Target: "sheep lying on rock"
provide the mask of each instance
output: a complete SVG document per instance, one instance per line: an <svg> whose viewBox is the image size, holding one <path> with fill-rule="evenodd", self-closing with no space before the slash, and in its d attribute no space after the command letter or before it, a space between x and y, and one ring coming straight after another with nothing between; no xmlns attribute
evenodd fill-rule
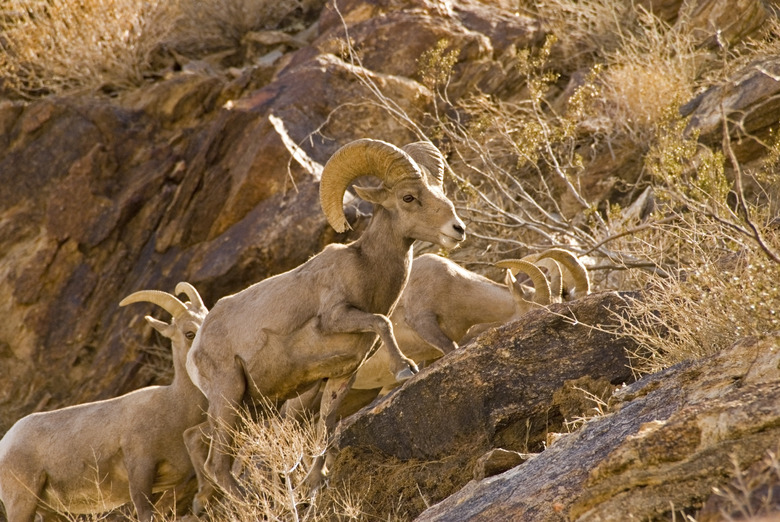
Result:
<svg viewBox="0 0 780 522"><path fill-rule="evenodd" d="M185 369L186 355L207 312L196 290L186 282L176 286L176 294L185 293L191 301L183 303L171 294L150 290L137 292L125 298L119 305L151 301L172 315L171 324L146 316L149 325L171 340L175 375L171 385L145 387L115 398L29 415L16 422L0 441L0 494L9 522L33 522L37 511L43 514L54 511L75 514L97 513L110 510L132 501L140 521L152 521L154 509L151 494L184 485L195 476L183 436L185 430L205 421L206 400L189 379Z"/></svg>
<svg viewBox="0 0 780 522"><path fill-rule="evenodd" d="M354 187L359 197L374 204L374 213L361 237L348 245L332 244L297 268L261 281L236 294L219 299L202 325L186 363L189 375L208 398L209 425L204 429L212 440L205 466L207 476L223 489L237 493L237 482L231 474L232 457L224 449L231 441L230 430L237 425L237 407L246 395L283 402L327 379L320 411L320 428L330 434L335 424L335 410L349 388L355 371L364 360L378 336L388 348L391 371L399 380L413 375L417 366L398 347L389 317L407 281L412 262L412 245L415 240L429 241L450 249L465 239L465 228L442 189L445 162L440 152L429 142L418 142L399 148L379 140L361 139L345 145L330 158L321 174L321 203L329 223L340 233L348 228L343 209L343 197L348 186L360 176L373 175L382 181L376 188ZM322 480L323 458L317 458L306 481L315 488ZM194 504L195 510L206 502L211 492L209 484L202 484Z"/></svg>
<svg viewBox="0 0 780 522"><path fill-rule="evenodd" d="M583 295L589 293L589 281L586 269L576 257L563 249L552 249L518 260L506 260L496 264L510 271L503 285L466 269L443 257L427 254L415 258L410 279L391 318L399 345L404 353L418 363L435 360L489 328L517 319L535 307L561 301L562 285L561 269L558 263L564 267L565 282L572 280L566 294ZM380 347L358 370L353 389L391 388L399 384L388 368L389 359L384 345ZM513 277L521 272L527 274L533 284L534 290L524 289ZM550 283L536 265L545 266L551 275Z"/></svg>
<svg viewBox="0 0 780 522"><path fill-rule="evenodd" d="M531 263L522 261L520 269L527 273L533 282L536 291L532 300L516 300L506 286L470 271L443 257L431 254L427 254L415 258L409 282L391 318L399 345L405 354L417 363L434 360L454 350L473 325L508 320L512 317L522 315L534 306L549 304L551 299L549 284L540 269ZM389 359L386 347L382 345L358 370L353 389L391 388L400 383L389 370Z"/></svg>

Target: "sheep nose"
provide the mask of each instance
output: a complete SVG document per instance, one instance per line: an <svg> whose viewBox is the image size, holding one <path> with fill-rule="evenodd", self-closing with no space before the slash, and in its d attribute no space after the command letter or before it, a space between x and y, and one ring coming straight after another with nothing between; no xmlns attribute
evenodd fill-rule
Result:
<svg viewBox="0 0 780 522"><path fill-rule="evenodd" d="M465 231L464 227L460 224L456 223L457 224L453 224L453 227L456 232L460 235L465 235Z"/></svg>

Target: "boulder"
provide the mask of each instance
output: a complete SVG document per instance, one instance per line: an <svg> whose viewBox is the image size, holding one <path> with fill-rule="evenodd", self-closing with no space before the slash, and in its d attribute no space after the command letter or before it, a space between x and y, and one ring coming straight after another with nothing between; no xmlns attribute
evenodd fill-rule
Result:
<svg viewBox="0 0 780 522"><path fill-rule="evenodd" d="M652 13L664 21L674 23L678 30L690 31L698 44L713 47L731 44L755 35L770 16L770 8L764 0L696 0L692 1L674 0L638 0L637 5Z"/></svg>
<svg viewBox="0 0 780 522"><path fill-rule="evenodd" d="M527 460L529 454L524 454L514 451L506 450L501 448L497 448L489 451L477 460L474 467L473 478L478 481L488 477L493 476L506 471L519 465Z"/></svg>
<svg viewBox="0 0 780 522"><path fill-rule="evenodd" d="M733 149L739 162L747 162L766 155L766 143L771 143L774 129L780 115L780 100L777 95L780 90L780 59L776 57L769 57L750 64L735 73L731 80L710 88L680 108L683 116L691 115L686 129L688 133L698 132L701 140L708 144L721 145L723 137L723 118L726 116Z"/></svg>
<svg viewBox="0 0 780 522"><path fill-rule="evenodd" d="M332 479L374 485L365 488L364 501L379 513L388 512L399 502L408 510L404 516L413 516L425 508L425 502L436 502L457 491L472 478L477 459L493 448L523 453L542 451L548 431L564 431L564 421L588 414L594 403L583 399L587 391L605 399L611 390L632 379L626 352L634 346L631 340L609 333L625 304L620 294L604 293L530 312L518 321L484 333L471 343L439 360L405 383L402 387L379 402L342 421L338 429L336 445L338 453L332 466ZM580 404L572 397L573 385L580 390Z"/></svg>
<svg viewBox="0 0 780 522"><path fill-rule="evenodd" d="M605 415L591 419L582 428L566 436L526 463L503 474L471 483L456 494L421 514L417 521L456 520L541 520L614 521L625 520L626 512L641 520L664 520L675 512L691 513L714 496L728 497L724 492L733 477L756 465L771 468L771 457L776 454L780 428L780 333L763 337L744 339L728 349L704 359L680 364L627 386L613 394L611 410ZM760 491L755 491L755 505L751 505L749 490L742 508L761 515ZM740 506L720 503L724 513L737 513ZM772 512L772 502L763 514ZM718 506L714 498L707 504ZM722 494L712 493L717 487Z"/></svg>

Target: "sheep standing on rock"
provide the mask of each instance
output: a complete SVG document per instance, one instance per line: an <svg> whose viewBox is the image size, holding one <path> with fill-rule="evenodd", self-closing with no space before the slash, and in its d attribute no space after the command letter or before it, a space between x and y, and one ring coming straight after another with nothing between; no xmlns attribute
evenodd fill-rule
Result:
<svg viewBox="0 0 780 522"><path fill-rule="evenodd" d="M396 307L390 317L397 342L405 355L419 364L429 363L456 349L487 330L519 318L534 308L586 295L590 292L590 282L586 268L578 258L568 251L558 248L553 248L519 259L500 260L496 265L507 270L503 285L462 267L450 260L437 255L425 254L414 259L409 280ZM372 402L377 394L384 395L401 383L391 372L391 358L383 343L359 368L350 392L337 416L346 417ZM317 410L322 394L322 385L286 402L283 408L284 415L298 416ZM525 273L533 284L533 290L514 278L521 272ZM540 267L547 269L548 280Z"/></svg>
<svg viewBox="0 0 780 522"><path fill-rule="evenodd" d="M171 324L146 316L150 325L171 341L175 374L171 385L145 387L115 398L29 415L16 422L0 441L0 494L9 522L33 522L37 513L63 512L73 514L87 514L107 511L133 501L139 521L152 521L154 508L151 498L154 493L186 485L195 475L183 436L186 429L201 424L205 419L206 400L190 380L184 367L188 350L207 312L196 290L186 282L176 286L177 293L185 293L191 301L184 303L169 293L150 290L137 292L125 298L119 305L151 301L172 315Z"/></svg>
<svg viewBox="0 0 780 522"><path fill-rule="evenodd" d="M231 440L230 431L237 423L237 407L245 395L279 401L293 397L327 378L320 410L319 428L330 434L335 424L335 410L350 386L355 371L368 354L378 336L389 348L392 373L402 380L417 371L414 362L403 355L395 339L389 317L407 281L412 262L412 244L417 239L452 248L465 239L464 226L442 189L445 162L439 151L429 142L412 143L401 149L382 141L363 139L346 144L331 157L322 172L320 192L322 208L330 224L340 233L348 228L343 209L343 198L348 185L361 176L374 175L382 181L376 188L354 187L359 197L374 204L374 213L361 237L348 245L332 244L297 268L261 281L236 294L218 300L198 334L187 361L187 369L194 382L208 398L210 448L205 465L206 474L221 488L236 493L237 485L231 471L232 458L225 449ZM322 478L322 458L316 460L306 482L316 488ZM202 483L193 508L197 512L211 493L210 485Z"/></svg>

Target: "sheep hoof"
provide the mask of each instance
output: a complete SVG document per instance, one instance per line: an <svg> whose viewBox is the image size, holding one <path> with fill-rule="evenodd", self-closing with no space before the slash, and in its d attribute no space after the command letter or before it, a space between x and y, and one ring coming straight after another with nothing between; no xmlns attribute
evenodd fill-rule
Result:
<svg viewBox="0 0 780 522"><path fill-rule="evenodd" d="M204 503L200 498L194 497L192 505L192 512L194 516L198 516L204 513L205 509Z"/></svg>
<svg viewBox="0 0 780 522"><path fill-rule="evenodd" d="M401 382L407 380L412 377L415 373L409 368L408 367L406 368L401 370L395 374L395 380Z"/></svg>
<svg viewBox="0 0 780 522"><path fill-rule="evenodd" d="M192 501L192 513L197 517L205 513L206 506L209 502L216 494L214 487L210 484L208 484L198 490Z"/></svg>

